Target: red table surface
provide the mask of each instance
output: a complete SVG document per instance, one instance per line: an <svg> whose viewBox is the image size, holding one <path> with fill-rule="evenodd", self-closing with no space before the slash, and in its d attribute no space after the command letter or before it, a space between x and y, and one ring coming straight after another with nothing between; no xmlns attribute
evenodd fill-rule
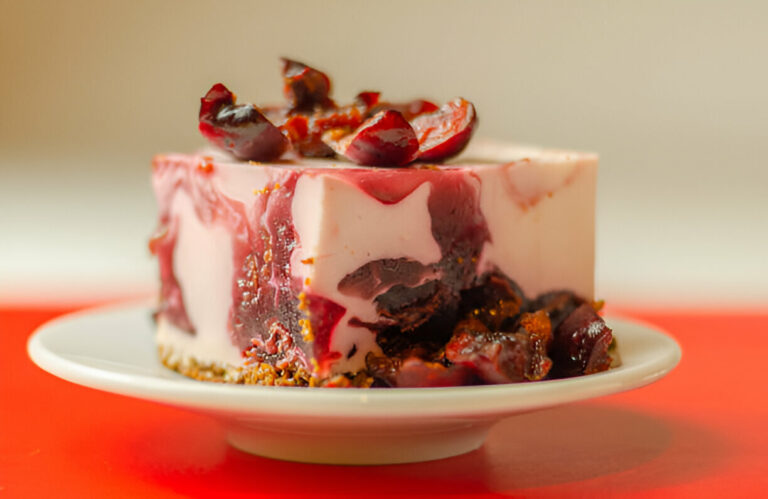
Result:
<svg viewBox="0 0 768 499"><path fill-rule="evenodd" d="M494 428L483 448L465 455L429 463L368 467L350 467L288 463L252 456L228 447L219 424L208 417L161 405L84 388L53 377L34 366L26 355L25 344L34 327L73 308L0 308L0 497L234 497L251 495L325 497L346 496L461 495L561 497L605 496L766 497L768 489L768 313L715 313L633 311L630 315L668 330L683 347L683 361L667 378L647 387L630 392L510 418Z"/></svg>

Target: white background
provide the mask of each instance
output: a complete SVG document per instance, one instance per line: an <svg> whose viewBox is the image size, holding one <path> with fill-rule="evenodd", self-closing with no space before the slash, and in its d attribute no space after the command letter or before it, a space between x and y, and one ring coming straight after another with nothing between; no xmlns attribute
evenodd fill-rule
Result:
<svg viewBox="0 0 768 499"><path fill-rule="evenodd" d="M154 266L145 245L154 224L154 205L149 186L149 161L154 152L191 151L204 144L195 127L200 95L216 81L227 83L244 102L273 102L281 99L278 55L292 56L326 70L333 78L337 100L346 101L361 89L379 89L391 100L425 96L441 101L460 95L474 101L481 119L480 135L526 143L598 151L601 155L598 209L597 289L601 298L622 305L745 307L768 303L768 2L622 1L515 2L471 1L141 2L0 2L0 301L76 301L84 298L122 296L144 292L154 287Z"/></svg>

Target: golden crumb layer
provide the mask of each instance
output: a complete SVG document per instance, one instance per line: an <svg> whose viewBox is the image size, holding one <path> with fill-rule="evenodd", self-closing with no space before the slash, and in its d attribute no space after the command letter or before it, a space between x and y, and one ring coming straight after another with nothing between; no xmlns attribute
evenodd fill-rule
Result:
<svg viewBox="0 0 768 499"><path fill-rule="evenodd" d="M185 376L201 381L224 383L270 386L339 387L353 387L366 388L371 386L373 378L359 374L352 377L340 374L326 380L322 380L303 368L291 369L280 369L265 363L255 363L251 365L238 366L217 362L201 362L193 357L176 354L170 347L160 345L158 349L160 360L167 367Z"/></svg>

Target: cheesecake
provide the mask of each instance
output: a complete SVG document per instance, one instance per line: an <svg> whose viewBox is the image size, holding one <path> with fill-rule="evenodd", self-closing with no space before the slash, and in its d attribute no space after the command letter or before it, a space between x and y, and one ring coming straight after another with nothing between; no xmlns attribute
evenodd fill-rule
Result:
<svg viewBox="0 0 768 499"><path fill-rule="evenodd" d="M601 305L594 298L594 215L598 158L595 154L528 147L471 138L477 119L471 103L458 98L440 107L422 99L403 104L385 103L375 92L362 92L351 106L340 106L330 99L330 79L314 68L286 59L283 72L288 104L282 107L238 105L226 86L216 84L201 101L200 130L214 147L192 154L160 154L153 159L152 182L159 209L157 229L149 244L159 263L160 295L155 316L160 359L169 368L199 380L254 384L338 387L417 387L522 382L587 374L608 369L614 360L612 333L597 313Z"/></svg>

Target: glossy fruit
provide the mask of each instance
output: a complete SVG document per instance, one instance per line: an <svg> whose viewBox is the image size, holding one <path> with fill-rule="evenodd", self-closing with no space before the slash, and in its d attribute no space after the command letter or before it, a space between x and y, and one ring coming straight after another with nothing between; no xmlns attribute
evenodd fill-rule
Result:
<svg viewBox="0 0 768 499"><path fill-rule="evenodd" d="M551 348L551 355L555 363L555 375L564 377L595 373L606 370L610 367L611 359L608 350L613 340L612 331L589 303L584 303L570 313L555 330Z"/></svg>
<svg viewBox="0 0 768 499"><path fill-rule="evenodd" d="M323 141L339 154L359 165L378 166L401 166L413 161L419 149L419 144L413 129L400 112L392 110L385 110L378 113L366 121L352 133L340 136L339 129L330 130L323 135Z"/></svg>
<svg viewBox="0 0 768 499"><path fill-rule="evenodd" d="M491 330L498 331L510 326L516 319L524 304L525 297L521 289L515 283L499 272L486 273L478 279L476 285L461 292L461 306L460 315L464 317L479 320Z"/></svg>
<svg viewBox="0 0 768 499"><path fill-rule="evenodd" d="M357 164L371 166L405 166L413 161L438 162L461 152L470 139L477 121L473 105L460 97L439 108L431 101L420 99L399 103L383 101L378 91L361 91L350 105L339 106L330 98L331 80L325 73L298 61L283 58L284 94L288 104L261 108L248 104L236 105L234 95L222 84L215 84L201 101L199 129L204 136L215 145L230 152L240 159L258 161L270 161L278 158L290 147L297 156L323 158L337 154Z"/></svg>
<svg viewBox="0 0 768 499"><path fill-rule="evenodd" d="M297 61L282 58L283 63L284 93L291 109L298 112L311 112L316 109L325 109L334 107L334 103L330 98L331 82L327 75L320 71Z"/></svg>
<svg viewBox="0 0 768 499"><path fill-rule="evenodd" d="M311 115L303 114L292 114L281 126L288 137L294 150L306 157L329 157L334 155L334 150L323 141L323 134L328 131L335 130L340 134L345 134L355 130L362 124L366 116L366 106L361 104L315 112Z"/></svg>
<svg viewBox="0 0 768 499"><path fill-rule="evenodd" d="M289 139L293 150L303 157L312 157L316 158L329 157L333 156L334 152L322 140L322 133L310 129L311 116L299 114L294 114L287 118L279 127Z"/></svg>
<svg viewBox="0 0 768 499"><path fill-rule="evenodd" d="M199 114L200 120L204 117L211 119L217 114L219 109L226 105L232 105L235 100L234 94L224 85L220 83L216 83L211 88L201 100L201 106Z"/></svg>
<svg viewBox="0 0 768 499"><path fill-rule="evenodd" d="M279 158L289 146L288 139L256 107L250 104L237 105L234 101L234 95L222 84L215 84L201 100L201 106L199 116L199 131L214 145L230 152L240 160L269 161Z"/></svg>
<svg viewBox="0 0 768 499"><path fill-rule="evenodd" d="M547 357L546 348L551 332L548 328L540 328L530 331L522 325L514 333L491 331L478 320L470 319L458 324L451 339L445 347L445 357L454 364L473 368L484 382L494 384L538 380L546 376L552 365L552 361Z"/></svg>
<svg viewBox="0 0 768 499"><path fill-rule="evenodd" d="M412 120L411 124L418 138L419 146L418 161L437 162L459 154L467 145L473 133L477 123L477 118L474 107L471 103L461 98L457 98L435 111L418 116Z"/></svg>

